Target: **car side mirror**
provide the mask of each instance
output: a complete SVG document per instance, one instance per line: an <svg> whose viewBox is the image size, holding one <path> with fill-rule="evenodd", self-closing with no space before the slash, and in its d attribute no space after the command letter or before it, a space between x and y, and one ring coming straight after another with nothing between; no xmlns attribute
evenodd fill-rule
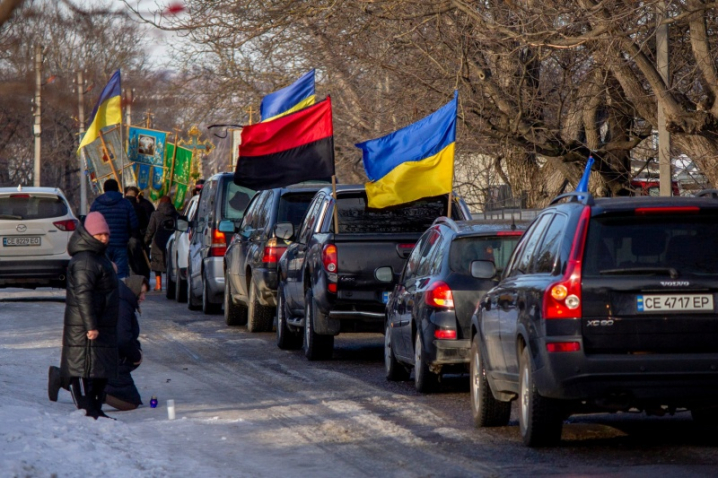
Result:
<svg viewBox="0 0 718 478"><path fill-rule="evenodd" d="M186 232L189 228L190 224L189 223L186 219L181 218L177 218L175 222L175 230L179 231L180 232Z"/></svg>
<svg viewBox="0 0 718 478"><path fill-rule="evenodd" d="M392 267L387 266L377 268L374 272L374 275L377 280L381 282L389 283L393 281L394 275Z"/></svg>
<svg viewBox="0 0 718 478"><path fill-rule="evenodd" d="M163 228L167 231L175 231L176 228L175 219L166 219L163 223Z"/></svg>
<svg viewBox="0 0 718 478"><path fill-rule="evenodd" d="M471 261L470 271L472 277L480 279L489 279L493 278L496 274L496 268L494 262L490 261L482 260Z"/></svg>
<svg viewBox="0 0 718 478"><path fill-rule="evenodd" d="M282 222L276 224L274 229L275 235L278 239L288 240L292 239L294 235L294 227L292 223L286 222Z"/></svg>
<svg viewBox="0 0 718 478"><path fill-rule="evenodd" d="M219 231L225 233L234 233L235 231L235 225L233 221L225 219L225 220L220 221L218 228Z"/></svg>

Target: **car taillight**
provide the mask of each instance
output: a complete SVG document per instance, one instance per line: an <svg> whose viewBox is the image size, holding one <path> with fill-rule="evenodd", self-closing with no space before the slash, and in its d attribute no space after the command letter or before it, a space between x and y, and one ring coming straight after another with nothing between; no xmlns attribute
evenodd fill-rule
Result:
<svg viewBox="0 0 718 478"><path fill-rule="evenodd" d="M450 339L452 340L457 338L457 334L456 330L455 330L436 329L434 333L434 337L437 339Z"/></svg>
<svg viewBox="0 0 718 478"><path fill-rule="evenodd" d="M695 214L700 212L700 208L696 206L681 206L677 207L651 207L635 208L635 215L671 214Z"/></svg>
<svg viewBox="0 0 718 478"><path fill-rule="evenodd" d="M550 342L546 343L546 347L547 351L551 353L560 352L576 352L581 350L580 342L574 341L569 342Z"/></svg>
<svg viewBox="0 0 718 478"><path fill-rule="evenodd" d="M264 252L262 260L263 263L277 263L282 255L286 250L286 246L277 246L277 238L271 238L267 243L264 249Z"/></svg>
<svg viewBox="0 0 718 478"><path fill-rule="evenodd" d="M581 282L582 260L591 212L590 207L586 206L581 214L566 267L566 271L561 281L551 284L544 293L543 304L543 319L573 319L582 317L582 295Z"/></svg>
<svg viewBox="0 0 718 478"><path fill-rule="evenodd" d="M55 222L52 224L59 229L59 230L67 232L74 231L76 230L77 221L72 219L68 220L67 220Z"/></svg>
<svg viewBox="0 0 718 478"><path fill-rule="evenodd" d="M333 293L337 293L338 267L337 247L331 243L324 246L322 253L322 260L324 268L328 272L327 277L328 282L327 287L328 292Z"/></svg>
<svg viewBox="0 0 718 478"><path fill-rule="evenodd" d="M440 308L453 308L454 306L453 294L450 288L446 283L439 281L433 283L424 295L426 304L431 307Z"/></svg>
<svg viewBox="0 0 718 478"><path fill-rule="evenodd" d="M212 239L209 252L209 256L214 257L220 257L224 256L227 248L225 234L217 229L211 229L211 235Z"/></svg>

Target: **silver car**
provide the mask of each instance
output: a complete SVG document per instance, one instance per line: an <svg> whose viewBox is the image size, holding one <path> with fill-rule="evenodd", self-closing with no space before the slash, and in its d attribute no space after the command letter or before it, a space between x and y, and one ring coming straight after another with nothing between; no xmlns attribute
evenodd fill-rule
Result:
<svg viewBox="0 0 718 478"><path fill-rule="evenodd" d="M168 239L166 256L167 264L167 288L166 297L169 299L174 299L181 303L187 301L187 275L189 240L190 231L188 229L182 230L178 228L172 236ZM194 219L200 195L196 195L190 199L180 217L190 222Z"/></svg>
<svg viewBox="0 0 718 478"><path fill-rule="evenodd" d="M66 198L60 189L45 187L25 187L19 186L15 188L0 188L0 238L3 242L0 246L0 288L13 287L27 288L46 287L54 287L65 288L67 267L70 257L67 251L68 241L78 223Z"/></svg>

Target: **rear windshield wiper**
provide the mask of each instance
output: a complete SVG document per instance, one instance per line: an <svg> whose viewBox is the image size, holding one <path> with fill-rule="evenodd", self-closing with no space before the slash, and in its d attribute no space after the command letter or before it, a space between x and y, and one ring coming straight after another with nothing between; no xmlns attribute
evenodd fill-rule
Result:
<svg viewBox="0 0 718 478"><path fill-rule="evenodd" d="M675 268L669 267L636 267L634 268L625 268L607 269L599 271L599 274L604 275L631 275L635 274L646 275L668 275L674 279L678 277L678 272Z"/></svg>
<svg viewBox="0 0 718 478"><path fill-rule="evenodd" d="M1 214L0 215L0 219L8 219L19 220L23 219L22 216L15 215Z"/></svg>

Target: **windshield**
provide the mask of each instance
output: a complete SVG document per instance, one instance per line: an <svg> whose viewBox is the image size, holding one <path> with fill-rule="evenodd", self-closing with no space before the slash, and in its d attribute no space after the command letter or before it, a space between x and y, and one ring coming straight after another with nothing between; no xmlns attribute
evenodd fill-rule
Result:
<svg viewBox="0 0 718 478"><path fill-rule="evenodd" d="M65 202L59 196L50 197L46 197L31 196L27 194L17 194L8 196L0 197L0 220L26 220L52 218L64 216L68 214L68 208Z"/></svg>
<svg viewBox="0 0 718 478"><path fill-rule="evenodd" d="M656 274L661 275L673 275L674 270L679 275L693 274L698 275L718 275L718 252L715 247L715 240L718 235L718 216L702 214L685 214L681 216L670 215L593 218L590 223L584 259L583 274L587 276L612 275L631 275L634 270L636 275Z"/></svg>
<svg viewBox="0 0 718 478"><path fill-rule="evenodd" d="M281 196L278 209L277 222L291 222L294 226L295 230L298 230L299 226L303 219L308 207L315 195L315 192L304 192L300 193L288 193Z"/></svg>
<svg viewBox="0 0 718 478"><path fill-rule="evenodd" d="M417 201L401 206L383 209L368 209L365 193L361 192L351 195L341 195L338 200L338 220L340 233L422 233L431 226L435 219L447 214L446 198L427 199Z"/></svg>
<svg viewBox="0 0 718 478"><path fill-rule="evenodd" d="M230 176L226 181L226 189L224 197L224 203L222 209L222 215L223 219L240 220L243 218L245 209L256 192L253 190L234 184Z"/></svg>
<svg viewBox="0 0 718 478"><path fill-rule="evenodd" d="M500 274L506 266L513 250L521 238L520 236L507 236L503 237L472 237L458 238L452 242L450 250L450 267L452 271L462 274L470 275L470 268L471 262L478 260L488 260L494 262L497 272Z"/></svg>

